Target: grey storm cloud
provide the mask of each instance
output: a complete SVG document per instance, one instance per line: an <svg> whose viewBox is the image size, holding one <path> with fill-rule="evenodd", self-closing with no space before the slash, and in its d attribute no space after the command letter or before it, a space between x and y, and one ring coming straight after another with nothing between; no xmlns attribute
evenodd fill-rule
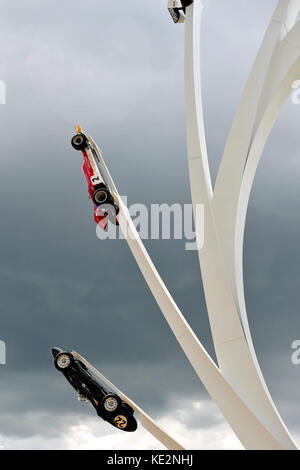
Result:
<svg viewBox="0 0 300 470"><path fill-rule="evenodd" d="M81 171L81 157L69 147L74 124L78 122L98 141L121 194L128 195L128 203L190 203L185 141L183 74L183 29L171 23L163 0L114 2L95 1L1 0L0 40L2 45L0 60L0 78L7 82L7 104L0 108L1 144L0 204L1 224L0 269L0 338L7 342L7 365L0 368L0 434L25 437L58 435L77 420L94 413L77 405L75 395L53 367L50 351L54 345L76 350L81 353L150 414L156 416L173 406L182 396L207 400L207 394L179 348L149 291L124 241L101 241L97 239L85 183ZM291 342L300 338L299 303L299 281L300 175L298 126L300 107L289 102L285 107L267 145L257 175L250 203L246 227L244 263L246 295L250 325L259 360L273 396L288 425L299 435L300 408L298 396L300 369L291 364ZM276 1L204 0L202 43L202 73L207 140L212 173L214 179L238 101ZM144 242L175 300L209 352L214 356L196 252L185 252L184 241L149 241ZM208 408L198 412L197 422L207 429L219 421L219 417ZM181 419L193 427L193 415Z"/></svg>

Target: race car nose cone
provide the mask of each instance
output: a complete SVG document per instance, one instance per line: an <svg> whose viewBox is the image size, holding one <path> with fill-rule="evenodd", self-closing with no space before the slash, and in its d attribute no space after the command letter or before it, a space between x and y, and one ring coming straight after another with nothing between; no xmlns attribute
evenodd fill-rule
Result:
<svg viewBox="0 0 300 470"><path fill-rule="evenodd" d="M60 348L55 347L53 348L52 349L52 354L54 358L62 351Z"/></svg>

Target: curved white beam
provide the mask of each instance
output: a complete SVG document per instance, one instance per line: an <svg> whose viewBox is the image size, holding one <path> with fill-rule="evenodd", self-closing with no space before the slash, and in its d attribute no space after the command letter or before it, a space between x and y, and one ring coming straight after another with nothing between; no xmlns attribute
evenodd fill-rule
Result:
<svg viewBox="0 0 300 470"><path fill-rule="evenodd" d="M249 327L244 293L243 272L243 246L245 222L248 203L255 174L263 148L271 130L266 123L271 109L277 103L277 107L274 111L274 121L276 120L283 104L290 93L292 89L292 82L300 77L295 64L300 55L300 22L298 22L286 36L284 40L281 42L273 56L266 79L261 99L260 106L256 120L256 134L249 153L242 176L233 199L238 201L232 208L232 213L236 222L235 229L235 241L234 262L238 300L240 314L248 345L253 361L262 380L263 381L254 348ZM278 93L284 93L278 102ZM289 79L289 73L290 69L294 71ZM260 153L259 155L258 142L260 142ZM263 136L261 132L266 132Z"/></svg>
<svg viewBox="0 0 300 470"><path fill-rule="evenodd" d="M266 79L256 120L256 133L258 133L259 125L263 125L263 118L272 99L276 100L276 93L287 77L289 72L295 64L300 55L300 22L297 22L278 47L272 59ZM247 209L244 204L248 204L249 198L258 162L255 157L251 147L245 166L242 179L240 185L235 215L236 223L235 229L236 231L235 254L235 267L237 282L238 297L240 308L241 317L249 345L253 348L246 310L244 293L242 264L243 266L243 245L245 221ZM291 82L290 90L286 90L287 95L291 92L292 86ZM249 180L249 172L251 168L251 175ZM243 209L241 212L241 200Z"/></svg>
<svg viewBox="0 0 300 470"><path fill-rule="evenodd" d="M119 201L120 211L118 215L118 220L124 236L141 271L151 291L171 329L189 361L210 395L231 427L246 449L265 449L282 450L283 446L279 442L248 407L224 377L188 324L171 296L148 254L137 232L126 206L121 199L101 154L99 154L100 164L105 173L110 186L114 189ZM90 141L94 141L89 137Z"/></svg>
<svg viewBox="0 0 300 470"><path fill-rule="evenodd" d="M94 367L84 358L78 353L74 351L72 351L73 356L75 357L88 367L96 376L109 387L109 389L115 392L127 403L137 412L140 418L141 425L157 439L161 443L169 450L185 450L181 445L158 426L146 413L129 398L122 392Z"/></svg>
<svg viewBox="0 0 300 470"><path fill-rule="evenodd" d="M265 35L248 80L230 132L220 165L214 190L213 205L226 267L235 301L237 302L236 280L234 266L234 239L236 206L244 168L252 137L257 111L267 72L273 55L278 45L294 24L300 8L300 0L279 0L278 4Z"/></svg>
<svg viewBox="0 0 300 470"><path fill-rule="evenodd" d="M203 204L205 208L204 247L198 251L207 306L212 333L217 357L221 371L232 386L248 406L272 433L285 449L296 449L295 445L279 415L271 399L254 355L249 346L241 321L236 299L232 292L230 280L228 278L222 251L223 247L219 235L223 238L227 235L221 230L219 234L214 212L203 127L203 118L201 92L200 61L200 42L201 4L200 0L194 0L193 4L186 9L185 71L185 85L188 157L192 199L195 219L197 213L196 209L198 204ZM271 29L279 29L275 23Z"/></svg>

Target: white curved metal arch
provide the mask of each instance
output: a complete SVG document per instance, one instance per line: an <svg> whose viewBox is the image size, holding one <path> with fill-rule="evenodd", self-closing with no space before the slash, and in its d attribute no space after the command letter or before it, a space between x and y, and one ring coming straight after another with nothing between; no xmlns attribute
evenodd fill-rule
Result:
<svg viewBox="0 0 300 470"><path fill-rule="evenodd" d="M300 22L298 22L286 36L284 40L280 43L272 59L264 87L261 100L261 105L257 117L256 133L261 132L259 125L264 125L263 117L272 98L276 101L276 92L278 92L280 84L282 87L285 79L287 79L289 71L295 64L300 55ZM243 276L243 249L244 229L248 203L254 178L259 161L254 159L255 152L253 152L251 147L244 170L243 177L240 183L240 188L238 197L239 202L236 208L235 218L236 218L235 266L238 289L239 303L241 311L241 316L248 341L253 348L249 329L244 295ZM288 97L292 89L292 82L286 91ZM251 175L249 181L249 169L251 169ZM281 109L281 107L275 119L276 120ZM242 201L243 211L241 208L241 200ZM297 79L297 72L295 76ZM254 139L253 145L256 140Z"/></svg>
<svg viewBox="0 0 300 470"><path fill-rule="evenodd" d="M216 353L221 371L232 386L248 406L272 433L285 449L296 449L295 445L279 415L266 387L255 356L254 350L250 348L241 321L237 298L233 293L223 256L223 247L220 238L225 236L215 218L206 150L203 121L201 90L200 61L200 28L202 4L199 0L194 0L193 4L186 9L185 73L186 113L189 168L192 198L195 217L197 204L204 204L205 210L205 246L198 251L207 306ZM274 28L277 32L276 39L282 28L282 23L278 29L278 22L273 20L272 29L272 44L277 43L274 39ZM255 113L256 109L252 109L252 124L254 124ZM270 53L270 44L268 39L266 49ZM288 4L295 6L295 1ZM279 13L277 8L276 12L277 18ZM266 51L262 55L266 58ZM231 173L231 167L227 172ZM263 62L260 57L259 63Z"/></svg>
<svg viewBox="0 0 300 470"><path fill-rule="evenodd" d="M270 111L277 101L277 94L284 90L284 96L274 112L274 122L275 122L285 101L292 90L292 82L300 77L297 71L296 61L300 54L300 23L298 22L286 36L284 40L279 45L272 59L265 83L261 101L261 107L257 116L256 133L246 162L239 189L238 201L234 215L236 221L235 230L235 267L237 288L238 302L242 322L251 355L258 371L261 374L257 360L251 336L248 319L244 291L243 268L243 246L245 223L249 199L256 170L265 144L271 131L266 128L266 120ZM261 154L257 154L257 139L261 139ZM290 69L292 74L290 79L288 78ZM262 139L261 134L263 131L266 132Z"/></svg>
<svg viewBox="0 0 300 470"><path fill-rule="evenodd" d="M167 289L146 250L137 232L126 206L121 199L111 176L100 152L99 160L110 186L114 189L119 202L120 211L118 215L118 220L124 236L141 271L151 291L171 329L189 361L208 392L239 439L246 449L267 449L280 450L284 448L279 442L248 407L224 377L188 324ZM90 142L95 145L93 139L89 137Z"/></svg>
<svg viewBox="0 0 300 470"><path fill-rule="evenodd" d="M186 450L180 444L158 426L146 413L129 398L122 392L94 367L84 358L78 353L74 351L72 351L73 356L80 360L84 364L110 388L110 390L114 391L127 403L137 412L140 418L141 424L145 429L149 432L161 443L170 450Z"/></svg>
<svg viewBox="0 0 300 470"><path fill-rule="evenodd" d="M279 44L293 26L300 8L300 0L279 0L276 8L266 32L248 80L229 135L221 161L214 190L213 203L226 268L234 297L238 307L235 272L234 267L234 248L235 218L236 208L244 167L250 146L257 114L266 77L273 55Z"/></svg>

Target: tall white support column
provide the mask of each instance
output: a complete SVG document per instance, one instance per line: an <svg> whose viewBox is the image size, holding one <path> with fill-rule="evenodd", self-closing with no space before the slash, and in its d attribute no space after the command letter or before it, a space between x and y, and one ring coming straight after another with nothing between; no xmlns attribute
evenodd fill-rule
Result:
<svg viewBox="0 0 300 470"><path fill-rule="evenodd" d="M237 294L233 292L232 285L225 260L223 256L224 248L223 239L228 235L220 229L216 219L212 199L211 185L207 158L204 132L201 91L200 62L200 29L202 5L200 0L195 0L186 10L185 72L186 111L189 169L193 206L195 215L197 204L204 204L205 210L205 241L204 246L199 252L199 257L208 312L216 352L220 368L225 377L247 405L265 425L285 449L295 449L296 447L278 413L265 384L253 351L249 347L240 316ZM276 21L273 20L266 44L267 53L270 53L270 43L277 43L282 32L282 24L277 21L279 12L290 10L278 8L275 13ZM230 165L225 167L229 186L231 177L233 178ZM265 51L259 61L260 65L265 62L267 55ZM256 109L253 108L251 122L253 126ZM266 69L262 75L262 87ZM249 106L246 99L244 106Z"/></svg>

